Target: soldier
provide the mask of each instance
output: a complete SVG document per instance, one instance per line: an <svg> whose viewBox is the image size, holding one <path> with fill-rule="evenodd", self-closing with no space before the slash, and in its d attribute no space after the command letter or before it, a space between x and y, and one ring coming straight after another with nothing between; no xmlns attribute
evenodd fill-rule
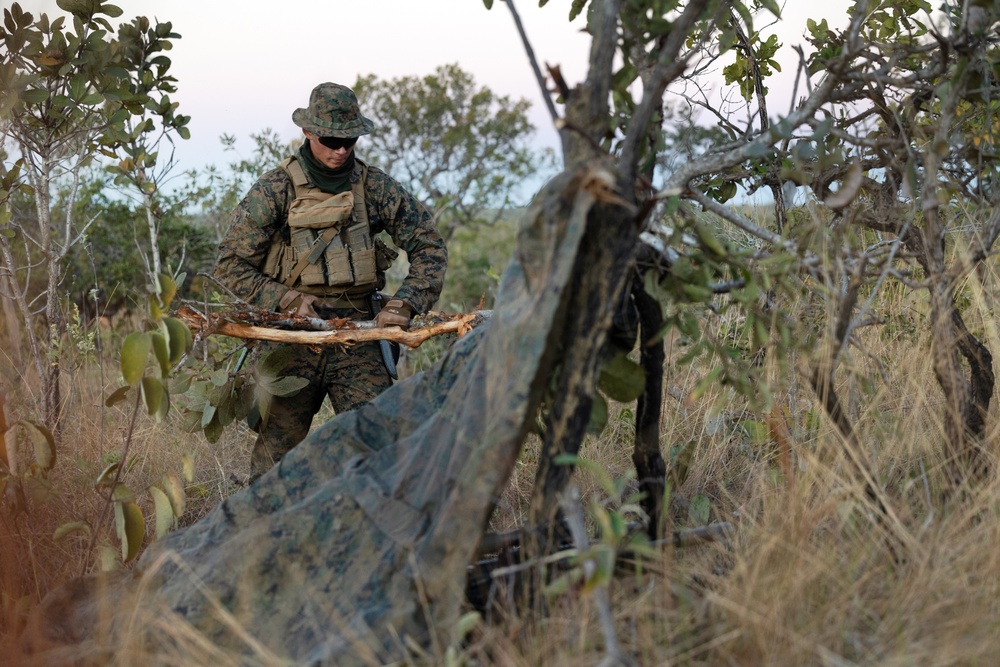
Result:
<svg viewBox="0 0 1000 667"><path fill-rule="evenodd" d="M440 296L447 262L447 249L428 209L384 172L357 159L353 150L358 138L373 131L374 123L362 115L353 90L334 83L323 83L312 89L308 108L299 108L291 116L306 138L299 151L257 181L231 215L230 226L222 242L214 275L250 305L328 319L339 317L374 319L377 325L407 328L413 315L429 310ZM251 457L251 481L260 476L308 434L313 418L328 395L337 414L357 408L391 385L390 362L379 343L364 343L345 348L329 347L317 352L300 345L289 346L291 358L281 374L305 378L309 384L291 397L272 397L267 414L255 427L258 433ZM395 295L378 310L386 271L397 254L375 235L386 230L396 246L406 251L410 271ZM261 352L276 349L274 344L259 344Z"/></svg>

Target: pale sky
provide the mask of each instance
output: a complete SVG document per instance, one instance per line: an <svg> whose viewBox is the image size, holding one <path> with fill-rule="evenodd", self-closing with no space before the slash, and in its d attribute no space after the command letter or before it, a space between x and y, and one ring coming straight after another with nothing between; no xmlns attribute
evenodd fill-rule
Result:
<svg viewBox="0 0 1000 667"><path fill-rule="evenodd" d="M191 140L178 140L177 157L180 171L213 163L223 166L234 158L222 152L219 136L225 132L237 136L240 152L250 152L249 134L271 127L286 141L302 134L290 119L293 110L308 104L309 91L324 80L351 85L359 75L374 74L382 79L431 74L437 66L455 62L496 93L532 101L531 120L538 129L538 145L557 147L557 138L508 7L500 0L488 11L481 0L284 0L276 3L253 0L115 0L126 13L112 22L113 26L139 15L170 22L181 37L166 55L172 59L171 72L178 81L178 91L173 97L183 114L191 116ZM569 86L585 78L590 38L582 31L583 18L568 22L571 0L551 0L540 9L538 0L514 0L540 66L559 65ZM786 2L782 40L786 43L779 57L788 78L768 84L779 97L768 105L771 115L788 113L788 100L780 98L782 89L789 89L796 56L789 46L802 43L806 17L827 17L832 28L846 25L848 0L828 0L823 3ZM51 18L62 14L54 0L19 0L22 8L33 13L48 12Z"/></svg>

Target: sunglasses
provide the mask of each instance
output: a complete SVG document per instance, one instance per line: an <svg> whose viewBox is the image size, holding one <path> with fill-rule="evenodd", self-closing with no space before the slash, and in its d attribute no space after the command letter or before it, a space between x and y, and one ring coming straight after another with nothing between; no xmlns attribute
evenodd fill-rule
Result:
<svg viewBox="0 0 1000 667"><path fill-rule="evenodd" d="M357 138L321 137L317 137L320 143L324 146L333 150L342 149L348 149L354 146L357 142Z"/></svg>

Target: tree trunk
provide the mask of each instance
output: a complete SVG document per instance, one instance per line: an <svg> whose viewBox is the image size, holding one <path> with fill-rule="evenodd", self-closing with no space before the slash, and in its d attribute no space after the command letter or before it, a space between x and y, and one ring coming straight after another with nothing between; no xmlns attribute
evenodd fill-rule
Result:
<svg viewBox="0 0 1000 667"><path fill-rule="evenodd" d="M589 421L600 363L599 351L604 349L614 312L633 266L638 242L638 228L633 210L624 206L599 199L587 216L587 227L575 267L574 290L563 315L568 324L563 329L561 363L551 390L550 410L546 420L535 490L529 515L531 525L552 525L561 494L573 473L573 466L557 464L554 459L561 454L578 454ZM595 181L589 187L599 189L607 186Z"/></svg>

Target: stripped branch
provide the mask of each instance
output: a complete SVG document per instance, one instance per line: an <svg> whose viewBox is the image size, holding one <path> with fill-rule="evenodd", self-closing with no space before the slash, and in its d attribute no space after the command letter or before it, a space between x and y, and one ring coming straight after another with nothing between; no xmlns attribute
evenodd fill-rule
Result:
<svg viewBox="0 0 1000 667"><path fill-rule="evenodd" d="M185 305L175 315L188 326L196 336L223 335L242 339L263 340L282 343L312 345L349 345L371 341L385 340L416 348L432 337L452 333L461 336L488 320L493 311L483 310L467 314L449 315L429 314L422 319L425 323L404 331L399 327L376 328L373 321L355 321L344 319L328 320L259 311L251 312L202 314Z"/></svg>

